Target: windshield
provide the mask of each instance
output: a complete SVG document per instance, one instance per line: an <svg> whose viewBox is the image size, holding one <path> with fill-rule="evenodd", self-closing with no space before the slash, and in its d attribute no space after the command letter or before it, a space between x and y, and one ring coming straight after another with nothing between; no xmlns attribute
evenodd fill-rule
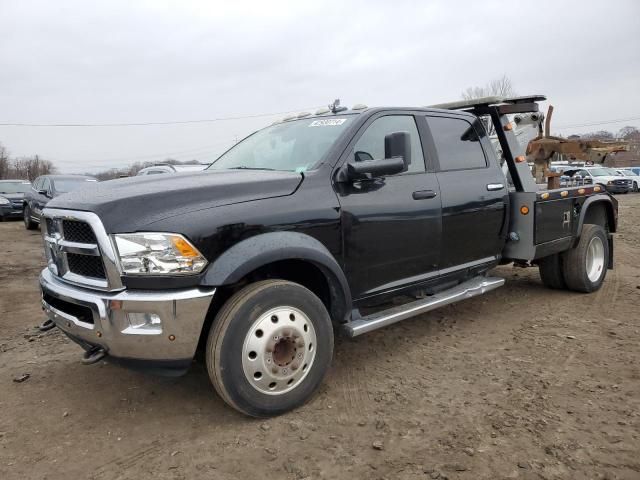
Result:
<svg viewBox="0 0 640 480"><path fill-rule="evenodd" d="M303 172L312 168L320 161L348 125L350 118L346 117L332 117L319 119L311 118L276 124L259 131L248 137L233 147L214 162L208 169L262 169Z"/></svg>
<svg viewBox="0 0 640 480"><path fill-rule="evenodd" d="M66 179L57 179L54 181L55 191L59 193L66 193L76 189L84 185L89 182L94 182L98 181L94 179L80 178L77 179L70 178Z"/></svg>
<svg viewBox="0 0 640 480"><path fill-rule="evenodd" d="M28 191L31 186L31 184L27 182L0 182L0 194L24 193Z"/></svg>
<svg viewBox="0 0 640 480"><path fill-rule="evenodd" d="M590 172L592 176L598 177L603 176L615 176L615 174L610 172L608 169L604 168L597 168L593 169L589 169L589 173Z"/></svg>
<svg viewBox="0 0 640 480"><path fill-rule="evenodd" d="M623 170L619 171L624 175L627 176L639 176L638 174L631 170Z"/></svg>

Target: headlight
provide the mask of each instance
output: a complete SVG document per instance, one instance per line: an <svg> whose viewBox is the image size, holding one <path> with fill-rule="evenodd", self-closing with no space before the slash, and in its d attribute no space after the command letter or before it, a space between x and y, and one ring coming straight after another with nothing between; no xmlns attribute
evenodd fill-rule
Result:
<svg viewBox="0 0 640 480"><path fill-rule="evenodd" d="M10 202L7 198L3 197L0 197L0 205L5 205L10 204Z"/></svg>
<svg viewBox="0 0 640 480"><path fill-rule="evenodd" d="M120 268L123 274L134 275L186 275L199 273L205 268L207 261L197 249L186 239L182 235L167 233L134 233L130 234L117 234L112 236L118 253Z"/></svg>
<svg viewBox="0 0 640 480"><path fill-rule="evenodd" d="M613 181L609 181L608 180L607 185L612 185L615 183Z"/></svg>

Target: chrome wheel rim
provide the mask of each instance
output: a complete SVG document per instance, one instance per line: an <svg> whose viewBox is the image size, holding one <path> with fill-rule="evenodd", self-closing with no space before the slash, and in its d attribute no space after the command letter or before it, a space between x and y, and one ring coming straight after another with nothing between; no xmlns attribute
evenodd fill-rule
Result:
<svg viewBox="0 0 640 480"><path fill-rule="evenodd" d="M282 306L270 310L261 315L253 324L247 334L243 345L242 358L243 370L246 378L253 388L264 394L273 395L280 395L291 391L302 382L310 370L316 355L316 334L313 325L305 314L297 308L286 306Z"/></svg>
<svg viewBox="0 0 640 480"><path fill-rule="evenodd" d="M600 277L605 265L605 252L604 245L600 237L595 237L591 239L587 248L586 265L587 276L591 282L596 282Z"/></svg>

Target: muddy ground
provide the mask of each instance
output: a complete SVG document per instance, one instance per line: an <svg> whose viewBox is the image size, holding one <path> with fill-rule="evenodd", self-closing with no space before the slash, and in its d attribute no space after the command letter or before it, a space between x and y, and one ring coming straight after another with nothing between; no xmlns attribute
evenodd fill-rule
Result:
<svg viewBox="0 0 640 480"><path fill-rule="evenodd" d="M0 223L0 479L178 479L323 478L376 479L581 478L640 479L640 195L620 195L620 232L617 236L616 265L599 292L587 295L548 290L542 287L537 270L502 267L495 271L508 279L506 287L370 334L356 340L337 339L334 364L320 392L302 409L268 421L249 419L226 407L214 392L202 367L196 365L185 378L152 377L105 363L89 366L80 365L80 350L58 331L40 334L33 328L43 320L36 277L44 263L39 232L27 232L20 222ZM25 373L31 376L20 384L13 380Z"/></svg>

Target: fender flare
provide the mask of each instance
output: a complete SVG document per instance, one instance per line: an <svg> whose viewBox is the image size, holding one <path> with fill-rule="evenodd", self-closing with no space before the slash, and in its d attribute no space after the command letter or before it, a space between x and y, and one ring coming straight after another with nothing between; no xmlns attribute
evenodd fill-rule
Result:
<svg viewBox="0 0 640 480"><path fill-rule="evenodd" d="M597 204L604 203L610 232L615 232L617 229L617 221L612 200L609 195L603 194L588 197L580 209L580 212L576 232L576 239L579 239L583 228L585 218L587 214L589 207Z"/></svg>
<svg viewBox="0 0 640 480"><path fill-rule="evenodd" d="M352 300L349 285L342 269L334 257L320 241L308 235L296 232L271 232L257 235L241 241L224 252L214 261L210 264L201 281L201 286L215 286L232 285L254 270L271 263L283 260L299 260L311 262L320 269L328 282L331 299L331 317L341 322L347 321L352 309Z"/></svg>

